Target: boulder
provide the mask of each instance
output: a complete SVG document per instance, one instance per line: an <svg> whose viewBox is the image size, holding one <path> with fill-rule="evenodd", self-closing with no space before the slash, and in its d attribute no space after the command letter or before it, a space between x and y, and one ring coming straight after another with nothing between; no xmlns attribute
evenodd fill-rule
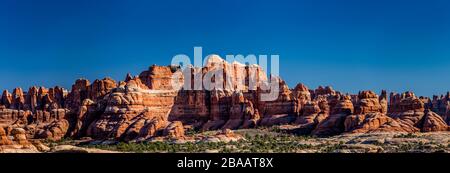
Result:
<svg viewBox="0 0 450 173"><path fill-rule="evenodd" d="M11 131L11 135L15 138L13 138L14 143L21 145L28 145L32 144L27 140L26 134L26 131L22 128L15 128Z"/></svg>
<svg viewBox="0 0 450 173"><path fill-rule="evenodd" d="M69 123L67 120L63 119L62 120L56 121L54 121L37 132L37 138L44 139L52 140L54 141L58 141L64 138L66 135L69 128Z"/></svg>
<svg viewBox="0 0 450 173"><path fill-rule="evenodd" d="M169 125L167 127L166 126L163 132L163 136L165 136L174 139L178 139L183 138L185 133L183 125L181 121L176 121L169 123Z"/></svg>

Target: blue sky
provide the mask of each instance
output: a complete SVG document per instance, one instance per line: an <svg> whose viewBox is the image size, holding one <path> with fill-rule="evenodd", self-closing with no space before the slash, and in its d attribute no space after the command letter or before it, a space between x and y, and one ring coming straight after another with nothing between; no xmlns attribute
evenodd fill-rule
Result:
<svg viewBox="0 0 450 173"><path fill-rule="evenodd" d="M412 90L421 95L443 94L450 88L450 1L442 0L365 0L303 0L295 1L279 0L275 1L249 0L188 1L168 0L155 1L73 0L62 1L54 0L2 0L0 4L0 89L11 89L15 87L27 88L33 85L42 85L48 87L57 85L69 88L77 78L85 77L91 80L108 76L121 81L128 72L136 75L153 64L168 65L174 55L182 53L192 55L194 46L202 46L205 54L215 53L220 55L233 54L280 54L281 75L292 88L299 82L307 84L311 89L321 85L331 85L338 90L355 93L361 90L374 90L378 92L382 89L399 92Z"/></svg>

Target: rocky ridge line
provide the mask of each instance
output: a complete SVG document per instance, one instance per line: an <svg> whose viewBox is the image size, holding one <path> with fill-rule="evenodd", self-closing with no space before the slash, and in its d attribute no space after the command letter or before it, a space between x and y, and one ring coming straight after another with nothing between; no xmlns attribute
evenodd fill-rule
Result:
<svg viewBox="0 0 450 173"><path fill-rule="evenodd" d="M383 91L378 95L371 91L362 91L357 94L344 94L329 87L319 87L313 90L300 83L291 90L281 78L278 83L280 89L276 101L261 101L261 93L270 92L263 89L268 79L260 67L254 65L246 66L236 63L228 63L217 56L212 56L204 67L189 67L182 71L178 66L152 66L137 76L127 75L124 81L117 82L110 78L96 80L92 83L85 79L77 79L70 92L60 87L48 88L32 86L26 93L20 88L15 88L11 94L8 90L3 91L0 102L0 145L24 144L23 139L40 139L59 140L66 137L73 138L90 137L94 139L110 139L124 141L146 140L155 138L174 139L184 139L186 130L206 130L253 128L260 126L270 126L284 124L289 124L299 133L320 136L327 136L345 133L396 132L418 132L449 131L450 115L450 93L432 98L418 97L411 91L399 94ZM218 71L227 77L222 90L178 90L171 87L172 76L178 76L175 80L183 84L193 85L194 75L204 75L212 71ZM239 81L248 81L252 76L256 74L257 86L251 86L245 82L243 87L238 85ZM192 76L185 76L187 71L194 72ZM225 85L228 81L232 85Z"/></svg>

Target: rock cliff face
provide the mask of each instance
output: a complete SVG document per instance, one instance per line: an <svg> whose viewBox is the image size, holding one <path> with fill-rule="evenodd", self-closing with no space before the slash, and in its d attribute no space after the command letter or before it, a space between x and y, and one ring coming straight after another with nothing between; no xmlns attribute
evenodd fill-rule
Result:
<svg viewBox="0 0 450 173"><path fill-rule="evenodd" d="M33 86L26 93L20 88L15 88L11 94L8 90L3 91L0 102L0 145L10 145L14 143L24 143L23 138L41 138L53 140L59 140L66 137L78 138L89 137L96 139L111 139L127 141L145 140L161 136L172 138L183 138L185 129L206 130L223 130L287 124L296 125L300 133L322 136L336 135L344 133L449 131L450 111L450 94L443 96L435 96L431 99L424 97L417 97L411 91L400 94L391 93L388 98L386 90L379 95L371 91L361 91L357 95L343 94L330 87L319 87L313 90L300 83L291 90L281 78L274 76L268 78L261 68L255 65L245 65L235 62L229 63L217 56L211 56L207 61L205 67L152 66L137 76L127 75L124 81L117 82L110 78L96 80L92 83L85 79L77 79L69 92L61 87L48 88ZM197 79L210 81L212 85L195 85ZM263 94L274 93L274 99L262 100ZM18 141L10 141L13 135L17 135ZM277 86L278 91L266 86Z"/></svg>

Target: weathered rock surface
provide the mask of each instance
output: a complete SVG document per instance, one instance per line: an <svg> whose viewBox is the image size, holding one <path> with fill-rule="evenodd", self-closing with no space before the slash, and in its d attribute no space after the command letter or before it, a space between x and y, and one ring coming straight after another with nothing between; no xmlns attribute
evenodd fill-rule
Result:
<svg viewBox="0 0 450 173"><path fill-rule="evenodd" d="M12 142L8 137L6 132L3 127L0 127L0 145L11 145L12 143Z"/></svg>
<svg viewBox="0 0 450 173"><path fill-rule="evenodd" d="M420 130L419 123L423 116L423 110L424 112L423 104L420 99L415 98L414 94L409 92L399 95L391 94L391 108L390 113L386 114L387 111L384 107L385 93L383 92L382 97L379 97L371 91L364 91L359 93L357 107L355 113L357 114L348 116L345 121L345 132L358 133L381 132L417 132Z"/></svg>
<svg viewBox="0 0 450 173"><path fill-rule="evenodd" d="M5 131L1 126L0 128L0 153L34 153L39 152L38 148L32 143L27 139L27 133L25 129L21 128L16 128L10 129L10 131L9 132Z"/></svg>
<svg viewBox="0 0 450 173"><path fill-rule="evenodd" d="M184 127L183 126L182 122L178 121L173 121L175 122L172 122L164 128L163 135L170 138L179 139L183 138L185 135Z"/></svg>
<svg viewBox="0 0 450 173"><path fill-rule="evenodd" d="M5 132L8 136L13 129L18 128L25 130L25 136L29 138L40 138L59 140L65 137L77 138L90 137L97 139L108 139L129 141L150 139L155 137L166 136L170 138L184 138L185 127L203 131L248 128L286 124L294 124L300 133L326 136L347 133L446 131L450 120L450 93L432 98L418 97L410 91L400 94L391 93L388 98L387 91L382 91L380 96L371 91L361 91L357 95L343 94L328 86L310 90L305 84L298 84L292 89L278 76L267 77L262 68L256 65L246 65L236 62L228 62L215 55L209 57L204 67L187 67L183 69L179 66L160 66L154 65L137 76L127 75L124 81L117 82L110 78L96 80L92 83L86 79L77 79L70 92L60 87L48 88L33 86L26 93L20 88L16 88L11 92L3 91L0 102L0 126L5 127ZM198 77L210 80L214 86L197 86ZM1 143L9 144L8 139L0 133ZM261 98L270 93L274 95L274 99L266 100ZM267 86L277 87L278 91ZM249 82L251 78L255 83Z"/></svg>
<svg viewBox="0 0 450 173"><path fill-rule="evenodd" d="M313 135L322 136L327 136L339 134L345 131L345 127L344 123L347 116L353 113L354 109L353 103L351 101L349 96L344 96L335 106L330 116L329 116L318 124L316 130L315 128L312 132Z"/></svg>
<svg viewBox="0 0 450 173"><path fill-rule="evenodd" d="M87 148L79 147L71 145L59 145L53 148L48 152L53 153L121 153L116 151L103 150L99 149Z"/></svg>
<svg viewBox="0 0 450 173"><path fill-rule="evenodd" d="M212 136L209 136L202 140L205 142L225 142L223 143L233 142L241 140L245 139L244 138L244 137L238 134L235 134L232 130L228 129L223 129L223 130Z"/></svg>
<svg viewBox="0 0 450 173"><path fill-rule="evenodd" d="M442 118L442 117L435 113L431 111L428 111L423 119L422 130L424 132L432 132L441 131L445 131L449 130L449 126L446 123Z"/></svg>
<svg viewBox="0 0 450 173"><path fill-rule="evenodd" d="M62 120L56 121L55 121L44 127L45 128L37 132L37 137L39 138L52 140L57 141L63 139L67 133L67 132L69 128L69 123L67 120L63 119Z"/></svg>

